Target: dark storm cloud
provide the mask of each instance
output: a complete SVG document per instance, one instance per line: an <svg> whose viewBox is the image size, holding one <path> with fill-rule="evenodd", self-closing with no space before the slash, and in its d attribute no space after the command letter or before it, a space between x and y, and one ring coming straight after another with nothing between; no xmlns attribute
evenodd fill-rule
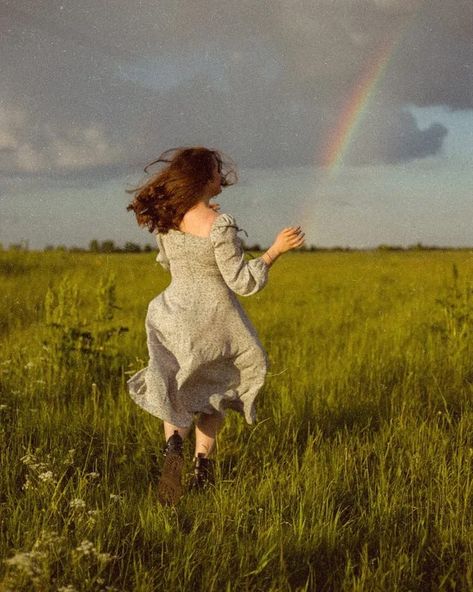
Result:
<svg viewBox="0 0 473 592"><path fill-rule="evenodd" d="M385 90L397 102L410 102L420 106L444 105L454 109L473 109L473 4L470 0L442 1L435 0L431 3L426 3L405 36L401 38L401 43L390 65L388 82Z"/></svg>
<svg viewBox="0 0 473 592"><path fill-rule="evenodd" d="M428 2L377 0L339 0L315 2L304 0L295 5L282 3L277 30L285 33L275 38L279 52L289 66L284 72L291 77L301 76L315 88L322 83L326 88L326 95L333 101L353 90L367 66L381 53L387 39L394 40L394 50L390 58L385 98L395 103L416 103L420 105L444 105L454 108L473 108L472 77L473 49L473 4L468 0L432 0Z"/></svg>
<svg viewBox="0 0 473 592"><path fill-rule="evenodd" d="M234 3L228 1L191 3L183 0L99 3L94 0L63 2L18 0L0 3L2 86L0 90L0 171L74 180L80 174L89 179L114 175L141 167L167 147L195 143L218 147L232 155L239 166L277 167L282 165L313 164L336 125L342 108L364 70L388 35L404 33L403 43L394 56L377 100L383 100L384 116L370 118L357 144L365 148L365 161L399 162L438 153L447 130L439 125L423 131L402 109L402 104L432 105L441 104L456 108L472 107L470 74L471 6L465 1L420 3L413 0L313 0ZM203 65L223 64L226 78L222 80L197 72L194 78L167 89L142 78L141 83L124 80L128 68L175 56L199 56ZM271 77L254 39L274 60Z"/></svg>
<svg viewBox="0 0 473 592"><path fill-rule="evenodd" d="M356 135L356 139L351 145L345 160L350 164L362 165L376 163L398 163L435 154L441 150L443 141L448 132L447 128L437 123L424 130L419 129L415 120L411 113L405 110L392 109L388 112L382 111L372 111L364 116L363 123ZM383 127L383 136L379 135L379 127Z"/></svg>

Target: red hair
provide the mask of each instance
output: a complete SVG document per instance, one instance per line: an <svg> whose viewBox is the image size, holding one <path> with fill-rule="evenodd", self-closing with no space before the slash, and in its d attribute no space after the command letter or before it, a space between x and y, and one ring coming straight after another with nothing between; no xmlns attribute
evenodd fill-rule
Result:
<svg viewBox="0 0 473 592"><path fill-rule="evenodd" d="M127 211L134 211L138 226L147 226L149 232L157 231L165 234L170 228L179 229L179 225L185 213L200 201L208 183L212 179L216 158L221 176L221 183L223 187L233 185L237 180L236 172L230 159L223 160L221 152L198 146L174 148L163 152L158 159L148 164L144 169L145 174L149 166L159 162L170 163L165 168L157 172L147 181L134 189L124 190L128 193L134 193L134 200L126 207ZM168 155L175 150L174 156Z"/></svg>

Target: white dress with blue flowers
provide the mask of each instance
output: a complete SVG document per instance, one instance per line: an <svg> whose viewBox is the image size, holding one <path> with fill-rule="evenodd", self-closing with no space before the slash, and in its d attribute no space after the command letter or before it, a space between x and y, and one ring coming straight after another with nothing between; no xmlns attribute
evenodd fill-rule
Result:
<svg viewBox="0 0 473 592"><path fill-rule="evenodd" d="M222 212L214 220L208 237L202 237L174 229L155 235L159 251L156 259L172 276L171 283L149 303L145 323L149 356L148 366L140 370L127 381L130 396L141 407L153 415L181 428L192 425L195 413L219 413L224 416L228 408L242 413L248 423L252 424L256 422L255 399L264 383L269 364L268 357L252 324L236 296L249 296L263 289L268 280L269 265L259 256L246 261L242 242L237 233L239 229L233 216Z"/></svg>

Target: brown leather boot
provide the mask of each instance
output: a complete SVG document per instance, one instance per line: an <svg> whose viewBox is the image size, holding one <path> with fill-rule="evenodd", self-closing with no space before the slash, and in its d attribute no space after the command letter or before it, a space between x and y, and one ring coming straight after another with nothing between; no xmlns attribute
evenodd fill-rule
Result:
<svg viewBox="0 0 473 592"><path fill-rule="evenodd" d="M194 473L191 479L188 487L189 491L201 491L215 483L215 469L213 460L205 457L204 453L198 453L197 457L194 460Z"/></svg>
<svg viewBox="0 0 473 592"><path fill-rule="evenodd" d="M157 488L159 501L164 505L175 505L182 495L183 489L181 481L181 477L184 461L182 449L183 445L183 440L176 429L173 435L168 439L165 447L162 452L164 456L164 462Z"/></svg>

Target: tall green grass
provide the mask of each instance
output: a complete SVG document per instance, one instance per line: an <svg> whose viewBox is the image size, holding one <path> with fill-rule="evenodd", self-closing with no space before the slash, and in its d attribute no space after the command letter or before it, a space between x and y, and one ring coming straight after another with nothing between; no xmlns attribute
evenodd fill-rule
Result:
<svg viewBox="0 0 473 592"><path fill-rule="evenodd" d="M270 360L269 374L257 402L258 424L249 427L241 416L231 412L217 439L217 485L210 493L186 495L176 508L162 508L155 497L164 437L161 421L138 408L126 393L126 379L147 363L144 319L148 302L166 287L170 279L149 254L0 253L0 557L0 591L201 590L212 591L423 591L473 589L473 407L472 402L473 260L470 252L374 252L288 253L272 267L268 287L251 298L240 298L257 329ZM185 442L187 475L191 471L193 436Z"/></svg>

